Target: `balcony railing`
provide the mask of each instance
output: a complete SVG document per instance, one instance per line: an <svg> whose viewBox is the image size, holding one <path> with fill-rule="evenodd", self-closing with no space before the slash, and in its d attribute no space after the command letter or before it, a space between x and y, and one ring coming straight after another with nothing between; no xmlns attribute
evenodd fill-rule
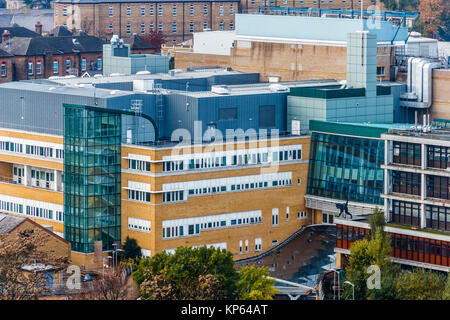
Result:
<svg viewBox="0 0 450 320"><path fill-rule="evenodd" d="M54 188L47 187L46 185L46 181L44 181L42 182L43 186L41 186L27 185L23 184L21 180L24 180L23 176L21 179L17 181L13 179L15 178L0 176L0 183L6 183L28 187L39 189L46 190L50 191L63 192L63 186L58 186L56 190L54 190Z"/></svg>

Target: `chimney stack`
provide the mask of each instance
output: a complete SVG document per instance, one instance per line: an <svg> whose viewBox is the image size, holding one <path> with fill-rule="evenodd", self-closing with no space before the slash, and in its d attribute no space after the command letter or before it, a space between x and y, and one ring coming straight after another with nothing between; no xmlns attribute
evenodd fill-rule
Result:
<svg viewBox="0 0 450 320"><path fill-rule="evenodd" d="M40 35L42 35L42 23L41 25L40 21L36 21L38 22L35 25L35 32L39 34Z"/></svg>
<svg viewBox="0 0 450 320"><path fill-rule="evenodd" d="M8 43L10 39L10 31L8 30L4 30L4 31L2 35L2 43L8 44Z"/></svg>

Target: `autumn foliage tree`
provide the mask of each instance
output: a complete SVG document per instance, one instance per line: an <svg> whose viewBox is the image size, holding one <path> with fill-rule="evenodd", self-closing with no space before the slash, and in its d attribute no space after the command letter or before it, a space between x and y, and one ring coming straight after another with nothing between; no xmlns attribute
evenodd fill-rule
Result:
<svg viewBox="0 0 450 320"><path fill-rule="evenodd" d="M21 231L14 236L0 236L0 300L22 300L35 299L49 292L48 281L46 275L42 272L25 272L22 268L26 265L30 265L38 262L47 265L63 268L67 266L68 261L66 257L60 257L50 248L40 249L45 246L48 235L36 232L33 229Z"/></svg>
<svg viewBox="0 0 450 320"><path fill-rule="evenodd" d="M423 25L423 31L425 36L436 38L437 34L442 22L442 18L444 11L443 0L421 0L418 9L420 12L420 19Z"/></svg>
<svg viewBox="0 0 450 320"><path fill-rule="evenodd" d="M158 31L151 31L150 33L142 37L144 41L145 41L154 46L157 53L161 51L161 46L167 42L163 33Z"/></svg>

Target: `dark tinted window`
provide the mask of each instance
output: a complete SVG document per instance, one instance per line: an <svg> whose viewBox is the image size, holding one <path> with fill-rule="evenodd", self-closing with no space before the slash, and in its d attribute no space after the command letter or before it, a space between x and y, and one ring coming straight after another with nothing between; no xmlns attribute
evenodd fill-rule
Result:
<svg viewBox="0 0 450 320"><path fill-rule="evenodd" d="M220 108L219 111L219 116L218 120L236 120L237 118L237 108Z"/></svg>
<svg viewBox="0 0 450 320"><path fill-rule="evenodd" d="M275 105L267 105L265 106L260 106L259 109L259 127L262 128L267 128L274 127L275 125Z"/></svg>

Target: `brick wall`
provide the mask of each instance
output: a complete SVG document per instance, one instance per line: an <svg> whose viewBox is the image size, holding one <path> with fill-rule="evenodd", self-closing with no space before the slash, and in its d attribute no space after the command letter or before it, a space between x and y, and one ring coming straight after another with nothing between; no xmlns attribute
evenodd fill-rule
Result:
<svg viewBox="0 0 450 320"><path fill-rule="evenodd" d="M162 23L162 32L166 35L166 39L169 44L174 40L178 43L192 38L189 24L194 23L194 32L203 31L205 21L208 29L219 30L223 21L223 30L230 30L230 21L234 30L234 15L239 9L239 1L210 2L169 2L113 3L106 3L86 5L72 5L60 3L56 4L54 9L55 13L54 21L55 25L66 25L70 29L81 29L91 35L97 36L103 39L110 39L113 33L124 39L134 33L144 35L150 33L150 24L153 23L153 30L158 30L159 23ZM161 4L162 8L162 16L158 16L158 8ZM67 7L67 16L63 16L63 6ZM191 17L191 5L194 5L194 12ZM230 15L230 4L234 5ZM223 15L219 14L223 5ZM176 17L173 8L176 4ZM151 6L153 6L153 15L151 15ZM112 17L110 13L110 6L112 10ZM174 21L177 25L174 30ZM144 24L143 31L140 25ZM144 5L143 15L141 9ZM113 27L111 33L110 23ZM206 16L204 9L206 4Z"/></svg>

